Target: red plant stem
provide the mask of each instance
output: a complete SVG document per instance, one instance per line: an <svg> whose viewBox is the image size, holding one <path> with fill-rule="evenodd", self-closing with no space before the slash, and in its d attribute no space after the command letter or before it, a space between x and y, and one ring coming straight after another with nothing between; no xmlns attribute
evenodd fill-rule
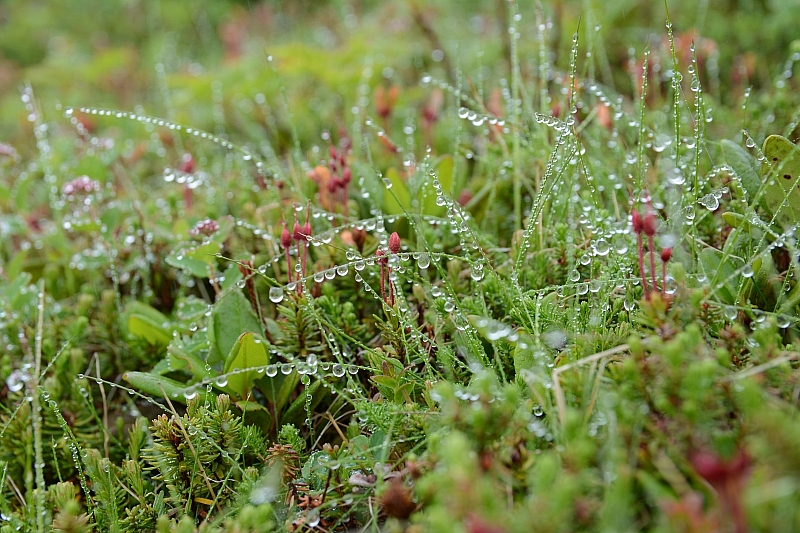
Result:
<svg viewBox="0 0 800 533"><path fill-rule="evenodd" d="M382 262L380 266L381 272L381 295L384 302L387 302L386 298L385 289L385 266Z"/></svg>
<svg viewBox="0 0 800 533"><path fill-rule="evenodd" d="M308 243L302 243L303 245L303 254L301 263L302 277L305 278L306 276L307 254L308 256Z"/></svg>
<svg viewBox="0 0 800 533"><path fill-rule="evenodd" d="M287 266L287 271L288 283L292 282L293 278L293 271L290 258L290 253L288 248L285 248L285 254Z"/></svg>
<svg viewBox="0 0 800 533"><path fill-rule="evenodd" d="M667 263L662 260L662 291L665 295L666 293L666 264Z"/></svg>
<svg viewBox="0 0 800 533"><path fill-rule="evenodd" d="M652 236L648 236L648 243L650 254L650 268L652 283L652 288L653 292L658 292L658 289L656 281L655 258L654 257L655 250L654 245L654 240Z"/></svg>
<svg viewBox="0 0 800 533"><path fill-rule="evenodd" d="M388 273L387 277L389 282L390 294L390 305L394 307L395 301L394 286L391 280L391 275L392 269L390 266L388 269Z"/></svg>
<svg viewBox="0 0 800 533"><path fill-rule="evenodd" d="M735 533L747 533L747 523L741 499L740 493L734 493L727 496L729 511L730 509L730 514L734 527Z"/></svg>
<svg viewBox="0 0 800 533"><path fill-rule="evenodd" d="M649 286L646 280L644 269L644 255L643 249L642 234L638 232L637 237L638 261L640 271L640 275L642 279L642 284L644 292L645 298L648 302L650 299Z"/></svg>
<svg viewBox="0 0 800 533"><path fill-rule="evenodd" d="M301 242L298 242L298 250L297 248L298 258L300 258L301 253L300 248L303 247L303 253L301 261L301 265L302 277L305 278L305 243ZM296 292L298 296L302 295L302 286L301 273L297 273L297 283Z"/></svg>

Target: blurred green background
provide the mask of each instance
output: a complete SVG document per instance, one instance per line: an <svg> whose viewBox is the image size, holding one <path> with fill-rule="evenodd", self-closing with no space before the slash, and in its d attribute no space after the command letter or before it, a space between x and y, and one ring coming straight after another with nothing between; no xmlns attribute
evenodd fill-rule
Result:
<svg viewBox="0 0 800 533"><path fill-rule="evenodd" d="M395 85L411 89L399 98L411 99L423 73L454 82L453 70L465 72L465 83L495 87L498 79L508 75L509 5L505 0L446 0L434 2L359 0L308 0L287 2L243 0L6 0L0 4L0 139L23 152L35 144L20 95L20 86L30 83L46 119L63 120L57 105L92 106L139 111L229 135L241 143L258 136L252 128L282 128L280 116L285 110L280 87L286 88L289 106L301 140L317 139L320 130L337 128L347 121L347 110L360 98L359 83ZM791 54L791 42L800 36L800 0L668 0L679 56L684 65L690 60L693 41L711 94L724 103L736 103L747 86L767 86ZM645 46L666 51L666 11L663 2L634 0L563 0L519 3L520 20L513 24L520 37L520 57L524 76L536 75L542 31L548 51L547 60L558 68L567 69L573 32L580 31L582 72L624 94L633 94L629 66L641 58ZM653 67L666 76L669 65L654 58ZM267 63L267 55L275 57L275 73Z"/></svg>

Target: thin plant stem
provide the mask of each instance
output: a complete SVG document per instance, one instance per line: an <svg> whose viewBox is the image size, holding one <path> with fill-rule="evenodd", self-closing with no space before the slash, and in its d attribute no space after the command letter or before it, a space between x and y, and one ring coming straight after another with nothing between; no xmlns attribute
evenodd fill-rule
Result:
<svg viewBox="0 0 800 533"><path fill-rule="evenodd" d="M638 262L639 267L640 275L642 279L642 284L646 300L649 301L650 300L649 287L645 274L644 269L644 261L643 242L641 233L637 233L637 238Z"/></svg>
<svg viewBox="0 0 800 533"><path fill-rule="evenodd" d="M648 238L648 243L650 254L650 268L652 283L652 289L654 293L658 291L656 280L655 259L654 252L655 249L654 244L654 240L651 234Z"/></svg>

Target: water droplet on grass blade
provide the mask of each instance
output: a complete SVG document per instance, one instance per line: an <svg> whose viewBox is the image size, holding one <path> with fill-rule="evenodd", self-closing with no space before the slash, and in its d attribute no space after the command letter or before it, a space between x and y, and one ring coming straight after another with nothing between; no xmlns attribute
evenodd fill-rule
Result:
<svg viewBox="0 0 800 533"><path fill-rule="evenodd" d="M280 303L284 297L284 293L282 287L271 287L269 291L269 299L274 303Z"/></svg>
<svg viewBox="0 0 800 533"><path fill-rule="evenodd" d="M610 249L610 245L606 240L601 238L596 241L594 247L596 254L600 256L605 256L609 253Z"/></svg>

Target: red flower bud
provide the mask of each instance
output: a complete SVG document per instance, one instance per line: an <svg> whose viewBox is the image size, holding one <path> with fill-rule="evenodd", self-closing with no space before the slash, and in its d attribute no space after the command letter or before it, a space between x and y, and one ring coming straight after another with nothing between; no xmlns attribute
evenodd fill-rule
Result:
<svg viewBox="0 0 800 533"><path fill-rule="evenodd" d="M352 173L350 167L345 167L342 173L341 181L342 181L345 186L349 184L351 180L352 176Z"/></svg>
<svg viewBox="0 0 800 533"><path fill-rule="evenodd" d="M389 249L392 254L396 254L399 253L401 246L400 238L397 232L393 232L389 239Z"/></svg>
<svg viewBox="0 0 800 533"><path fill-rule="evenodd" d="M730 459L724 459L712 452L708 451L701 451L693 453L690 458L690 461L699 475L717 489L732 479L745 477L751 465L751 460L748 454L742 450L738 450L736 454Z"/></svg>
<svg viewBox="0 0 800 533"><path fill-rule="evenodd" d="M383 250L379 248L376 252L377 263L380 265L386 265L388 261Z"/></svg>
<svg viewBox="0 0 800 533"><path fill-rule="evenodd" d="M672 248L664 248L661 252L661 258L662 262L666 263L671 259L672 253Z"/></svg>
<svg viewBox="0 0 800 533"><path fill-rule="evenodd" d="M338 156L337 150L336 150L335 146L331 145L330 147L329 145L329 155L332 160L335 161L337 160Z"/></svg>
<svg viewBox="0 0 800 533"><path fill-rule="evenodd" d="M283 248L288 248L291 244L292 238L284 222L283 230L281 234L280 243Z"/></svg>
<svg viewBox="0 0 800 533"><path fill-rule="evenodd" d="M655 216L652 212L648 212L644 217L643 228L644 233L649 237L655 236L657 229L657 220Z"/></svg>
<svg viewBox="0 0 800 533"><path fill-rule="evenodd" d="M292 238L297 241L305 241L305 237L304 239L302 232L302 229L299 223L300 222L295 221L295 222L292 233Z"/></svg>
<svg viewBox="0 0 800 533"><path fill-rule="evenodd" d="M642 218L638 211L634 208L632 211L632 226L635 233L638 234L642 233L644 230L644 226Z"/></svg>
<svg viewBox="0 0 800 533"><path fill-rule="evenodd" d="M328 180L327 184L327 188L328 192L332 194L335 193L338 187L338 179L336 178L332 178Z"/></svg>
<svg viewBox="0 0 800 533"><path fill-rule="evenodd" d="M311 226L310 221L307 220L301 229L304 236L308 237L312 235L312 230Z"/></svg>

